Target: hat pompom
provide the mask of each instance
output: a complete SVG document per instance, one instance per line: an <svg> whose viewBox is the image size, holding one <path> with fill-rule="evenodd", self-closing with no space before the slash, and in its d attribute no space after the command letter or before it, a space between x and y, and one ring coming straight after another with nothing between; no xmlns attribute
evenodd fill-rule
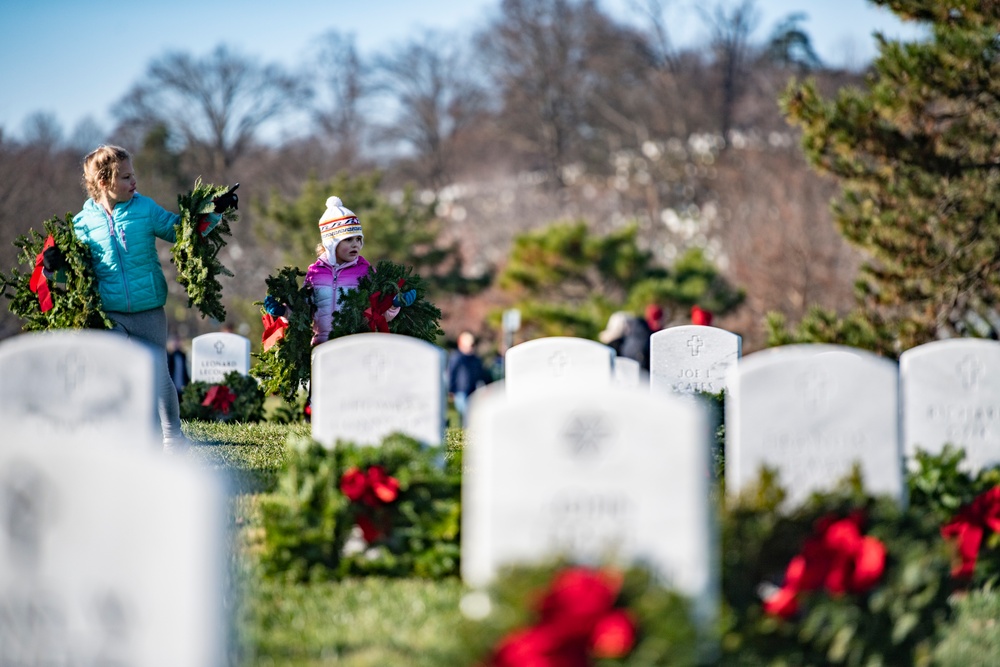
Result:
<svg viewBox="0 0 1000 667"><path fill-rule="evenodd" d="M326 204L326 208L343 207L342 200L337 196L332 196L327 199Z"/></svg>

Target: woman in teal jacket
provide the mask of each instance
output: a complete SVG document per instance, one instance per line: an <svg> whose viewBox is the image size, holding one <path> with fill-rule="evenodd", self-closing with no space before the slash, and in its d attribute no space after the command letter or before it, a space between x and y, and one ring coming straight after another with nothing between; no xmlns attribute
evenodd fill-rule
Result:
<svg viewBox="0 0 1000 667"><path fill-rule="evenodd" d="M168 373L166 352L167 324L164 307L167 295L166 282L156 249L156 238L172 243L176 241L175 228L180 216L165 210L151 199L136 192L136 177L129 152L117 146L101 146L85 157L84 164L84 183L90 197L74 219L74 229L77 237L89 246L103 309L114 324L113 331L153 346L156 357L158 382L158 408L164 447L167 452L185 449L190 444L181 431L177 393ZM236 206L236 194L230 193L216 200L217 213ZM221 216L215 212L212 216L211 225L217 224Z"/></svg>

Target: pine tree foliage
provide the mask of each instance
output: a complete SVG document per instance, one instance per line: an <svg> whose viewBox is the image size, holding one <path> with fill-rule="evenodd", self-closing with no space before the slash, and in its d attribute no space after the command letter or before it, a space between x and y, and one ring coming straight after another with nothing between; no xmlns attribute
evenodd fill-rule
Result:
<svg viewBox="0 0 1000 667"><path fill-rule="evenodd" d="M968 335L996 337L1000 329L1000 53L1000 4L975 0L875 0L904 18L928 22L932 34L926 41L903 43L879 39L880 52L862 89L845 87L832 101L821 98L813 81L792 84L781 99L785 114L803 130L803 144L809 160L819 171L835 175L842 183L842 194L834 205L834 215L846 239L869 254L857 284L861 308L899 329L897 349L905 349L939 337Z"/></svg>
<svg viewBox="0 0 1000 667"><path fill-rule="evenodd" d="M43 222L45 235L31 228L28 235L20 235L13 243L19 250L18 265L27 269L23 274L16 266L7 274L0 273L3 294L8 298L10 311L23 320L23 331L34 331L56 329L110 329L113 325L104 313L91 263L90 249L75 237L72 213L67 213L64 218L54 217ZM48 281L53 303L53 309L42 312L37 294L31 291L29 285L38 255L42 249L48 235L52 236L56 246L66 257L66 267Z"/></svg>
<svg viewBox="0 0 1000 667"><path fill-rule="evenodd" d="M203 236L199 228L202 216L214 212L214 198L226 192L229 187L204 184L198 178L191 192L177 197L181 218L175 227L176 241L171 250L172 260L177 268L177 280L186 290L188 297L188 306L197 308L203 317L211 317L220 322L226 320L226 311L221 301L222 287L218 280L219 275L233 277L233 273L222 264L217 255L226 244L225 237L231 236L230 223L237 219L237 213L231 209L223 213L221 221Z"/></svg>
<svg viewBox="0 0 1000 667"><path fill-rule="evenodd" d="M816 343L831 343L869 350L889 358L896 358L900 351L896 348L897 338L896 329L881 321L877 314L856 310L842 317L832 311L816 307L810 309L794 329L789 327L785 318L782 314L775 312L768 313L766 320L768 335L767 346L772 347L795 344Z"/></svg>
<svg viewBox="0 0 1000 667"><path fill-rule="evenodd" d="M583 222L553 224L546 228L521 234L515 239L508 263L499 277L499 286L516 301L527 336L550 336L563 335L595 338L612 311L624 309L638 314L651 302L667 308L687 308L697 303L717 314L729 311L742 302L744 295L725 280L700 249L693 249L681 256L670 269L656 265L651 253L638 247L638 229L633 225L602 236L593 234Z"/></svg>
<svg viewBox="0 0 1000 667"><path fill-rule="evenodd" d="M251 370L251 375L258 379L264 393L279 395L290 404L295 404L298 393L306 388L311 376L311 351L313 298L311 286L299 283L299 278L305 275L299 268L285 266L274 276L270 276L265 280L268 294L287 307L286 315L289 325L284 336L278 343L254 355L257 359Z"/></svg>
<svg viewBox="0 0 1000 667"><path fill-rule="evenodd" d="M416 290L416 300L410 305L401 307L398 315L388 323L389 333L411 336L434 344L445 333L438 327L442 312L427 299L428 285L412 268L381 259L368 275L360 279L357 289L341 292L338 308L333 315L330 339L342 336L373 331L369 320L364 312L372 307L373 296L376 300L381 296L392 296L411 290Z"/></svg>

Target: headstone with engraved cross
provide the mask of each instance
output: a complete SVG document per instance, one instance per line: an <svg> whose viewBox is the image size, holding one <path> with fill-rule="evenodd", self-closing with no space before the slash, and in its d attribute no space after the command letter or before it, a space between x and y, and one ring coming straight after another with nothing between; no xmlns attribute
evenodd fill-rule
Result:
<svg viewBox="0 0 1000 667"><path fill-rule="evenodd" d="M694 325L686 325L667 328L654 333L650 340L651 353L650 384L652 389L690 395L703 392L715 394L725 389L725 379L730 368L737 364L741 356L741 336L717 327Z"/></svg>
<svg viewBox="0 0 1000 667"><path fill-rule="evenodd" d="M219 332L201 335L192 339L191 374L193 382L201 381L211 384L219 384L228 373L235 371L247 376L250 366L250 341L245 337L233 333Z"/></svg>
<svg viewBox="0 0 1000 667"><path fill-rule="evenodd" d="M145 442L145 437L157 435L159 431L156 409L156 369L151 348L114 333L94 330L63 330L41 333L27 333L4 340L0 345L0 420L5 434L0 440L40 437L50 434L57 437L92 434L99 435L108 441L129 444Z"/></svg>
<svg viewBox="0 0 1000 667"><path fill-rule="evenodd" d="M964 338L938 341L922 345L903 352L900 357L900 378L903 424L904 452L911 458L919 449L938 454L947 442L965 450L964 468L971 471L1000 464L1000 341Z"/></svg>
<svg viewBox="0 0 1000 667"><path fill-rule="evenodd" d="M571 387L583 385L607 384L612 383L615 353L613 349L596 341L572 337L547 337L521 343L508 349L505 355L505 384L508 394L519 395L527 392L548 391L561 387Z"/></svg>
<svg viewBox="0 0 1000 667"><path fill-rule="evenodd" d="M504 564L531 564L562 557L585 564L598 565L607 558L625 564L641 562L652 568L661 580L695 599L703 618L714 614L718 577L709 499L711 429L706 405L669 396L654 396L647 390L608 385L564 388L543 394L515 396L492 384L474 393L470 407L470 431L464 454L462 537L462 576L472 587L486 585Z"/></svg>
<svg viewBox="0 0 1000 667"><path fill-rule="evenodd" d="M788 491L787 502L793 506L806 499L812 491L828 490L851 473L853 466L858 463L866 491L905 501L898 415L898 372L896 363L865 351L844 346L809 344L774 348L749 355L731 370L728 385L731 393L726 403L726 493L735 494L758 481L762 466L776 469L782 486Z"/></svg>
<svg viewBox="0 0 1000 667"><path fill-rule="evenodd" d="M217 479L187 462L145 452L160 441L137 430L122 444L122 433L81 430L70 435L48 432L26 437L5 432L0 445L0 665L141 665L145 667L215 667L226 663L228 623L225 619L224 494Z"/></svg>
<svg viewBox="0 0 1000 667"><path fill-rule="evenodd" d="M378 445L390 433L401 432L429 445L440 445L444 438L445 413L444 350L430 343L409 336L379 333L362 333L334 339L315 347L312 359L312 437L328 447L334 447L338 439L361 445Z"/></svg>

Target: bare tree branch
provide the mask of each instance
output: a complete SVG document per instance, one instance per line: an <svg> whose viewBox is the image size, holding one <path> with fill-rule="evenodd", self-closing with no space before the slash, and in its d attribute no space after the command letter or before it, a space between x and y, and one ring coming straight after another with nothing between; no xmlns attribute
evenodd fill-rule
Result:
<svg viewBox="0 0 1000 667"><path fill-rule="evenodd" d="M148 128L158 124L167 125L172 136L182 137L186 148L204 155L210 167L219 175L225 175L236 160L248 150L262 126L299 106L308 96L307 90L298 80L275 65L262 66L251 60L230 52L225 46L220 46L205 58L197 59L185 53L171 53L151 63L144 80L133 87L116 107L120 124L126 128Z"/></svg>

